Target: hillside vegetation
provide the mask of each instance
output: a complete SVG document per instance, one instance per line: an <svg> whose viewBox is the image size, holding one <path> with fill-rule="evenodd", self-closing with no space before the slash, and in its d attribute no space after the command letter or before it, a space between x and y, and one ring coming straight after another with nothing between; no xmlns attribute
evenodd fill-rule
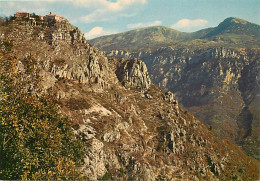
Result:
<svg viewBox="0 0 260 181"><path fill-rule="evenodd" d="M34 179L44 179L48 180L59 179L80 179L84 175L76 168L82 164L84 145L80 140L75 139L69 122L58 113L58 105L56 100L50 96L40 93L40 88L37 84L39 81L39 73L36 69L35 60L29 58L23 61L24 65L24 71L20 71L17 66L18 61L11 51L12 43L8 42L0 42L0 71L0 144L0 153L1 157L0 168L0 179L21 179L25 180Z"/></svg>

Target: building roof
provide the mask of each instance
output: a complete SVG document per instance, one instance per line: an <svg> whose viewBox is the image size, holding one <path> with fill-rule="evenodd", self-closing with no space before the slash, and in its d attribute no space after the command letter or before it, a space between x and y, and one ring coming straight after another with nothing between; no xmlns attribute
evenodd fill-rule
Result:
<svg viewBox="0 0 260 181"><path fill-rule="evenodd" d="M48 16L58 16L60 15L52 14L52 12L50 12L49 15L45 15Z"/></svg>
<svg viewBox="0 0 260 181"><path fill-rule="evenodd" d="M50 15L45 15L48 16L59 16L55 14L48 14Z"/></svg>
<svg viewBox="0 0 260 181"><path fill-rule="evenodd" d="M24 12L17 12L14 14L28 14L30 13Z"/></svg>

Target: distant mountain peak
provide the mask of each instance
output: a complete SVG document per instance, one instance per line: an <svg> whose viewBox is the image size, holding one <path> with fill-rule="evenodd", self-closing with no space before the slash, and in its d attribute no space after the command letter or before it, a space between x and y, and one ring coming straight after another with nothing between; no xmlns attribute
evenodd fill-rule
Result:
<svg viewBox="0 0 260 181"><path fill-rule="evenodd" d="M231 17L227 18L223 21L215 28L208 34L203 38L208 38L218 36L229 35L234 34L239 35L256 36L260 36L260 27L258 24L252 23L248 21L244 20L240 18L234 17Z"/></svg>
<svg viewBox="0 0 260 181"><path fill-rule="evenodd" d="M226 18L222 23L226 22L227 23L231 23L242 24L246 25L248 22L249 24L249 22L243 19L235 17L228 17L230 18Z"/></svg>

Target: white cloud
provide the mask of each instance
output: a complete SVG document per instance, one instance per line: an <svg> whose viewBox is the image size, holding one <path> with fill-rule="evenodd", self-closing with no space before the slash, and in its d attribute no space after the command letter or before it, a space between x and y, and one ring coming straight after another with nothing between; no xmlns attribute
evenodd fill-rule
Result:
<svg viewBox="0 0 260 181"><path fill-rule="evenodd" d="M81 18L81 20L87 23L95 22L100 21L105 21L121 16L130 16L134 13L130 12L132 13L129 15L124 11L131 9L131 10L135 9L133 7L137 5L141 5L145 4L148 0L119 0L115 1L101 0L75 0L77 1L72 0L73 4L77 6L84 7L86 8L93 7L93 3L95 6L94 11L93 11L89 14Z"/></svg>
<svg viewBox="0 0 260 181"><path fill-rule="evenodd" d="M146 0L118 0L114 1L106 0L69 0L66 2L70 2L74 4L75 6L87 8L98 7L101 9L105 8L108 10L116 11L121 10L125 9L124 8L133 4L144 4L148 1Z"/></svg>
<svg viewBox="0 0 260 181"><path fill-rule="evenodd" d="M184 19L180 20L175 24L171 27L179 30L188 31L194 31L199 29L203 27L205 27L205 26L208 22L207 20L201 19L189 20L191 19Z"/></svg>
<svg viewBox="0 0 260 181"><path fill-rule="evenodd" d="M0 9L1 13L0 14L2 14L6 16L12 15L16 12L35 12L37 14L42 14L46 12L46 7L44 3L40 1L29 1L31 2L26 1L22 2L23 1L11 2L13 1L7 2L3 2L2 4L0 0Z"/></svg>
<svg viewBox="0 0 260 181"><path fill-rule="evenodd" d="M162 22L158 20L155 20L157 21L143 23L141 22L134 24L129 24L128 23L127 28L138 28L152 26L157 26L162 24Z"/></svg>
<svg viewBox="0 0 260 181"><path fill-rule="evenodd" d="M148 2L148 0L89 0L63 0L65 1L57 0L20 0L12 1L14 0L4 1L0 2L0 14L8 16L18 11L33 12L40 14L47 14L50 10L55 11L56 6L59 6L59 2L61 2L67 7L71 6L79 11L75 14L82 16L80 17L76 16L77 20L87 23L111 20L116 19L120 17L130 17L134 16L140 7ZM66 13L64 10L63 16L66 15L66 18L71 17L70 19L76 18L70 13ZM62 13L62 10L58 11Z"/></svg>
<svg viewBox="0 0 260 181"><path fill-rule="evenodd" d="M87 40L92 39L97 37L106 35L113 34L117 33L117 31L105 31L103 27L96 27L92 28L89 32L85 33L85 37Z"/></svg>

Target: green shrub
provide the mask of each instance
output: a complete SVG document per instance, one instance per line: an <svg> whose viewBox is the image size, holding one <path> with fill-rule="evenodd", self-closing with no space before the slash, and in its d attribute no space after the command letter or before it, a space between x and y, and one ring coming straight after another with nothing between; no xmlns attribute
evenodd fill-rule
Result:
<svg viewBox="0 0 260 181"><path fill-rule="evenodd" d="M31 179L42 180L79 179L83 177L77 167L82 164L82 160L84 156L84 146L81 140L77 140L73 134L70 123L58 113L58 109L57 102L54 98L47 95L36 96L29 91L28 84L32 85L37 91L38 80L34 77L38 73L32 68L34 61L26 60L26 67L30 67L30 72L26 72L26 75L20 73L17 69L17 61L12 53L6 51L0 54L0 90L1 94L0 107L0 153L1 157L0 162L0 179L8 180L10 179L15 180L19 179L27 180Z"/></svg>

